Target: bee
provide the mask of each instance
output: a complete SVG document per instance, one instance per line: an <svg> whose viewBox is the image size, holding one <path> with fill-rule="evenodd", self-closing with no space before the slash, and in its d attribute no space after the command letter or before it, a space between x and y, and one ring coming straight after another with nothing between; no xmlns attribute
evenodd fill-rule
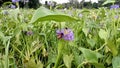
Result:
<svg viewBox="0 0 120 68"><path fill-rule="evenodd" d="M68 28L65 28L63 34L62 32L58 34L57 33L57 38L60 39L62 38L69 33L68 30Z"/></svg>
<svg viewBox="0 0 120 68"><path fill-rule="evenodd" d="M62 33L61 33L57 35L57 38L60 39L62 38L64 34Z"/></svg>

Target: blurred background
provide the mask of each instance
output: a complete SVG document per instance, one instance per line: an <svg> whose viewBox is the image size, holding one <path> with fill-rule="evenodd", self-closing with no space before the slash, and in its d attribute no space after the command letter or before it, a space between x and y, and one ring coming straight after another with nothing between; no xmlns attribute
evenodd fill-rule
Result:
<svg viewBox="0 0 120 68"><path fill-rule="evenodd" d="M86 8L91 9L91 8L106 7L110 7L108 6L112 5L112 3L104 5L105 6L101 5L106 1L108 0L20 0L19 3L21 8L25 8L23 7L30 8L34 8L35 9L41 6L42 5L43 5L49 8L50 6L54 7L59 6L58 8L70 8L72 6L74 8L79 8L77 9ZM12 1L10 0L0 0L0 6L9 5L9 3ZM120 4L120 0L115 0L115 3L113 4ZM16 5L14 3L11 4ZM111 1L113 0L109 0Z"/></svg>

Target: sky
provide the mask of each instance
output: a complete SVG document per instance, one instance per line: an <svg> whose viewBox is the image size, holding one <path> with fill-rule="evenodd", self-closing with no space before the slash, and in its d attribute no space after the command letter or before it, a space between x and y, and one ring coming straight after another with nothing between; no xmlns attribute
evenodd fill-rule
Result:
<svg viewBox="0 0 120 68"><path fill-rule="evenodd" d="M68 0L40 0L40 2L44 4L45 1L56 1L58 3L65 3L70 1ZM96 2L97 4L98 0L91 0L92 2ZM77 0L80 2L82 0ZM91 1L89 0L84 0L87 1Z"/></svg>

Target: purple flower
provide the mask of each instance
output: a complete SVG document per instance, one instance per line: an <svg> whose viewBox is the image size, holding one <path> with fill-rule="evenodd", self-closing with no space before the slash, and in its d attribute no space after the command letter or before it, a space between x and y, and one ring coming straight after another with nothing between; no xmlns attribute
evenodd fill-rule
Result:
<svg viewBox="0 0 120 68"><path fill-rule="evenodd" d="M10 8L15 9L17 7L15 5L11 5Z"/></svg>
<svg viewBox="0 0 120 68"><path fill-rule="evenodd" d="M81 14L79 14L80 19L83 15Z"/></svg>
<svg viewBox="0 0 120 68"><path fill-rule="evenodd" d="M32 31L28 31L27 30L26 35L31 36L29 35L33 35L33 32Z"/></svg>
<svg viewBox="0 0 120 68"><path fill-rule="evenodd" d="M117 15L113 17L116 19L118 19L120 17Z"/></svg>
<svg viewBox="0 0 120 68"><path fill-rule="evenodd" d="M69 10L68 15L72 16L74 14L70 11Z"/></svg>
<svg viewBox="0 0 120 68"><path fill-rule="evenodd" d="M49 1L48 4L50 6L55 6L54 2L53 1Z"/></svg>
<svg viewBox="0 0 120 68"><path fill-rule="evenodd" d="M21 0L12 0L13 3L19 2Z"/></svg>
<svg viewBox="0 0 120 68"><path fill-rule="evenodd" d="M72 30L67 28L63 29L60 29L56 31L57 35L57 37L58 39L63 38L65 40L69 40L70 41L74 40L74 34Z"/></svg>
<svg viewBox="0 0 120 68"><path fill-rule="evenodd" d="M3 13L4 15L8 15L9 14L7 10L6 9Z"/></svg>
<svg viewBox="0 0 120 68"><path fill-rule="evenodd" d="M115 4L117 5L112 5L111 4L110 9L118 9L119 7L119 5Z"/></svg>
<svg viewBox="0 0 120 68"><path fill-rule="evenodd" d="M27 36L33 35L33 31L23 31L21 32L25 35L29 35Z"/></svg>

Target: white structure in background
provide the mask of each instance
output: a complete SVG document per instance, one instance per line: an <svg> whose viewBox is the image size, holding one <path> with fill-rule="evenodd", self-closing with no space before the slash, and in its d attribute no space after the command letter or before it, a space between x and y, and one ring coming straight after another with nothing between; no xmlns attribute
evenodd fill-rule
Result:
<svg viewBox="0 0 120 68"><path fill-rule="evenodd" d="M54 1L58 3L56 4L66 3L70 1L68 0L39 0L40 3L45 4L45 1ZM91 1L93 4L94 2L98 3L98 0L84 0L87 2ZM80 2L83 0L78 0Z"/></svg>

